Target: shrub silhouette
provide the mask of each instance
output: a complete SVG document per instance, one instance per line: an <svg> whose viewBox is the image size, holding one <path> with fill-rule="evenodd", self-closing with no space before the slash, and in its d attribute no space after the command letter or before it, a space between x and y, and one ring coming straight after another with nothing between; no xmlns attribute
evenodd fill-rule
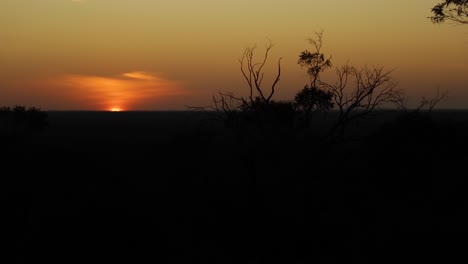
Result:
<svg viewBox="0 0 468 264"><path fill-rule="evenodd" d="M242 118L249 122L263 126L279 126L292 128L294 124L294 120L296 113L296 108L293 102L285 101L277 101L273 100L266 102L257 96L252 102L245 102L241 104L240 109Z"/></svg>
<svg viewBox="0 0 468 264"><path fill-rule="evenodd" d="M334 96L330 92L322 90L316 87L309 87L306 85L303 90L299 91L296 95L294 99L295 106L298 112L303 113L304 119L304 123L308 126L312 114L318 111L327 111L334 107L334 104L332 100Z"/></svg>

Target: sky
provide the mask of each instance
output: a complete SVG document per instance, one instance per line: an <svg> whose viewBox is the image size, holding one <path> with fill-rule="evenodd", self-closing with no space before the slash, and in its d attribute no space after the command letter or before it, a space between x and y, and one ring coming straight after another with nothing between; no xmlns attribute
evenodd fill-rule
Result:
<svg viewBox="0 0 468 264"><path fill-rule="evenodd" d="M439 0L238 0L234 1L220 0L0 0L0 105L18 105L35 106L47 110L183 110L190 106L207 106L211 104L211 97L220 91L246 95L248 88L241 74L238 61L245 48L256 45L259 59L269 38L275 45L270 53L265 79L265 89L274 79L277 58L282 58L282 76L273 99L290 100L308 81L307 73L297 63L299 52L312 48L307 41L316 32L323 31L323 52L332 56L333 66L349 63L356 66L379 65L394 71L392 75L400 89L404 90L411 102L417 102L421 96L433 97L437 90L448 91L448 98L439 105L444 108L468 108L468 26L449 24L433 25L427 17L431 15L430 10ZM323 80L333 80L334 69L322 73Z"/></svg>

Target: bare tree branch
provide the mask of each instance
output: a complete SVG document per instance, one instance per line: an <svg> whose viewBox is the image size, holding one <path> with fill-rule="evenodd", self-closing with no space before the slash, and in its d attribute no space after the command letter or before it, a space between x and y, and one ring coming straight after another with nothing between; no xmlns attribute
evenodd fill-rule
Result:
<svg viewBox="0 0 468 264"><path fill-rule="evenodd" d="M439 89L437 89L437 94L432 98L428 101L428 107L429 107L428 111L431 112L438 103L443 100L447 98L448 96L448 91L445 91L442 93L441 94Z"/></svg>
<svg viewBox="0 0 468 264"><path fill-rule="evenodd" d="M339 137L343 135L346 128L351 121L360 118L365 117L379 107L386 103L395 102L395 98L399 95L400 91L396 89L396 83L392 80L391 75L392 71L384 71L384 68L380 66L357 68L347 64L336 69L337 80L334 84L330 84L322 82L320 84L333 94L334 104L338 107L339 113L338 120L332 128L331 133L335 135L338 131ZM354 79L354 87L350 87L350 79Z"/></svg>
<svg viewBox="0 0 468 264"><path fill-rule="evenodd" d="M271 87L271 92L267 99L268 103L270 101L275 91L275 88L277 84L280 80L281 72L281 64L280 64L282 59L281 57L278 61L278 72L276 78Z"/></svg>
<svg viewBox="0 0 468 264"><path fill-rule="evenodd" d="M260 62L255 62L254 57L256 47L250 47L245 50L241 58L238 60L240 64L241 72L249 87L249 100L252 104L254 100L254 90L264 103L269 103L275 91L275 88L280 79L281 71L281 64L280 66L281 59L278 60L278 73L271 87L270 93L266 97L262 88L262 84L265 76L264 69L269 57L269 54L274 45L272 43L270 39L269 42L265 47L265 51L263 56Z"/></svg>
<svg viewBox="0 0 468 264"><path fill-rule="evenodd" d="M429 113L431 113L435 107L437 105L443 100L447 98L448 96L448 91L440 92L440 89L437 89L436 95L434 97L427 99L425 96L421 97L419 104L411 111L416 112L421 112L426 111ZM397 110L404 112L408 112L408 100L404 95L403 93L399 93L394 96L394 98L392 102L397 108Z"/></svg>

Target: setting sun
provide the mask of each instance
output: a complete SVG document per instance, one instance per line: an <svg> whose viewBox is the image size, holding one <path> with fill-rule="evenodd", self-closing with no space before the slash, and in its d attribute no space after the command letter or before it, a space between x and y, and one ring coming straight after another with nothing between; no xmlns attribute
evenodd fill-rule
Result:
<svg viewBox="0 0 468 264"><path fill-rule="evenodd" d="M108 111L115 112L120 112L123 110L120 108L112 108Z"/></svg>

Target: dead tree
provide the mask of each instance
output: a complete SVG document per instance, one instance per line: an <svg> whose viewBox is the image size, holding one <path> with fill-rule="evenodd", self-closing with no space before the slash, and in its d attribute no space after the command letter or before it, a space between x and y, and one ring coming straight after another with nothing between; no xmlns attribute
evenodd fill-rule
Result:
<svg viewBox="0 0 468 264"><path fill-rule="evenodd" d="M254 57L256 48L255 46L253 47L246 48L242 56L239 60L241 72L247 83L249 87L249 95L248 99L250 103L254 103L255 97L259 97L262 101L264 103L268 104L275 92L276 86L280 80L281 72L281 58L278 59L278 69L276 77L273 82L270 88L269 92L263 90L262 85L264 78L264 67L267 62L270 50L274 47L270 40L266 46L265 51L263 58L259 61L255 61Z"/></svg>
<svg viewBox="0 0 468 264"><path fill-rule="evenodd" d="M441 93L439 89L438 88L436 93L433 97L428 99L424 95L421 99L419 103L412 111L413 112L421 113L422 112L426 112L431 113L437 104L439 104L442 100L446 99L448 95L448 91L445 91ZM408 100L403 93L398 93L394 98L393 102L397 109L398 110L405 113L410 112L408 108Z"/></svg>
<svg viewBox="0 0 468 264"><path fill-rule="evenodd" d="M213 111L216 113L221 113L220 119L230 126L236 126L243 123L249 119L256 116L262 116L270 114L274 110L284 105L291 106L292 109L292 104L272 101L272 98L276 90L276 87L280 80L281 74L281 58L278 59L277 66L277 73L269 89L263 88L265 73L265 67L268 61L270 51L274 47L270 40L265 47L265 51L263 57L258 61L255 55L256 47L250 47L245 49L241 58L238 59L240 66L241 73L248 85L249 89L248 97L239 96L235 96L233 92L224 93L220 92L212 97L212 102L211 106L205 107L189 107L189 109L206 113Z"/></svg>
<svg viewBox="0 0 468 264"><path fill-rule="evenodd" d="M330 131L330 135L335 136L343 136L346 128L351 121L368 116L368 115L379 107L386 103L394 102L395 98L400 92L396 88L396 84L391 77L392 71L385 71L383 67L379 66L357 68L350 65L344 65L336 69L337 80L335 84L330 84L322 82L323 87L332 93L334 103L339 111L339 116Z"/></svg>
<svg viewBox="0 0 468 264"><path fill-rule="evenodd" d="M395 94L395 95L392 101L391 101L394 105L395 106L397 111L402 112L407 112L408 110L408 99L403 91L400 92Z"/></svg>
<svg viewBox="0 0 468 264"><path fill-rule="evenodd" d="M428 110L429 113L432 112L432 111L437 104L441 101L447 98L448 94L448 91L445 91L442 93L441 94L439 89L438 88L436 95L432 98L427 100Z"/></svg>

